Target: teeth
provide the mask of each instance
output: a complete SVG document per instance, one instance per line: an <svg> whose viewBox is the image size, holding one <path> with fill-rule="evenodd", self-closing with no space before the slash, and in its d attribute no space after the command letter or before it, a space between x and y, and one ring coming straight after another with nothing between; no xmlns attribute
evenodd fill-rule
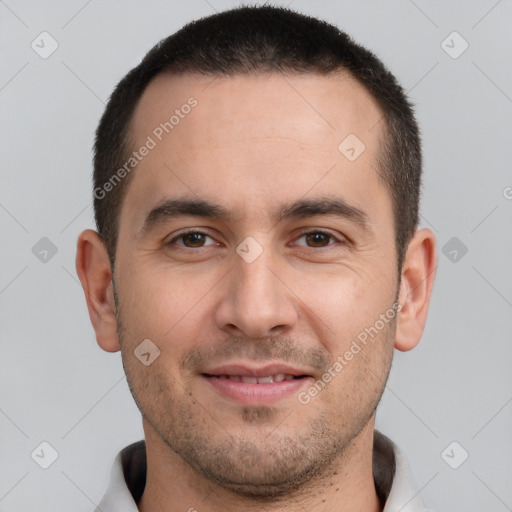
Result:
<svg viewBox="0 0 512 512"><path fill-rule="evenodd" d="M219 375L218 377L222 379L228 379L233 381L246 383L253 384L263 384L270 383L281 382L285 380L290 380L295 379L293 375L281 373L282 374L278 374L261 377L246 376L234 375Z"/></svg>

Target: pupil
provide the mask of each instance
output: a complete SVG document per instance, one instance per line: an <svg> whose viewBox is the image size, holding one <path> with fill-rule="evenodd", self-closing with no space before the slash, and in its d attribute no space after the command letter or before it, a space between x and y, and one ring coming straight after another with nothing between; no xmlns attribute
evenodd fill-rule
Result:
<svg viewBox="0 0 512 512"><path fill-rule="evenodd" d="M191 242L191 245L194 245L201 244L203 235L199 233L193 233L191 234L185 235L185 239Z"/></svg>
<svg viewBox="0 0 512 512"><path fill-rule="evenodd" d="M318 244L322 245L322 242L325 242L327 238L327 235L323 233L316 233L308 235L307 234L308 240L308 241L312 241L313 245L318 245Z"/></svg>

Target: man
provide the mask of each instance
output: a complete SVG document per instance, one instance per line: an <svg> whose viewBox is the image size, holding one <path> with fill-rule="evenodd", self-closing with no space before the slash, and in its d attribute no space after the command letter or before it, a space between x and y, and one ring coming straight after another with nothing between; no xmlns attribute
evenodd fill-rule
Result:
<svg viewBox="0 0 512 512"><path fill-rule="evenodd" d="M390 371L394 348L405 352L417 346L424 328L436 264L435 237L429 229L417 229L421 166L419 133L410 104L394 78L376 57L330 24L282 8L243 7L198 20L161 42L116 87L99 125L95 143L94 190L97 231L87 230L78 237L77 267L99 346L109 352L120 350L129 386L143 417L145 440L123 449L114 463L110 486L98 508L104 512L208 511L424 511L402 454L390 439L374 429L375 413Z"/></svg>

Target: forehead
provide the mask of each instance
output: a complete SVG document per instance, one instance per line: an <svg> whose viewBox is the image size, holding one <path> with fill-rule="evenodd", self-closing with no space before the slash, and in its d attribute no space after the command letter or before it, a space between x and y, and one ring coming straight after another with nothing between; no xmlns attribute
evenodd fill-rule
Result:
<svg viewBox="0 0 512 512"><path fill-rule="evenodd" d="M130 210L144 213L168 195L195 195L229 204L243 216L252 206L276 205L281 199L292 200L315 191L324 194L337 190L361 203L371 190L378 192L376 161L380 141L382 112L373 98L358 82L346 73L328 75L308 74L293 76L276 73L223 77L163 73L155 78L145 90L134 112L131 125L131 138L134 150L150 144L152 148L138 164L133 174L124 205L129 204ZM368 205L370 209L378 209L378 201Z"/></svg>
<svg viewBox="0 0 512 512"><path fill-rule="evenodd" d="M139 140L171 117L175 110L179 110L192 98L196 99L198 104L184 127L174 133L186 131L187 136L196 134L196 141L223 143L223 137L228 134L231 141L252 137L295 137L311 144L323 142L328 132L336 141L349 126L366 140L378 134L378 130L372 130L382 115L377 103L361 84L344 71L327 75L307 74L292 76L277 72L273 73L229 76L205 76L194 74L172 74L167 72L159 75L152 80L143 93L135 109L131 127L135 140ZM235 123L244 123L245 132L234 130ZM295 124L299 117L305 124Z"/></svg>

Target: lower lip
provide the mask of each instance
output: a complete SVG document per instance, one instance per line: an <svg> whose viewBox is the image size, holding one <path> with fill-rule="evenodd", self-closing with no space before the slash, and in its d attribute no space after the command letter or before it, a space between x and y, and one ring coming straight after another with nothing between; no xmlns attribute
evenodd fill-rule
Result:
<svg viewBox="0 0 512 512"><path fill-rule="evenodd" d="M211 377L207 377L203 375L202 378L208 381L211 386L221 395L230 399L246 405L262 405L276 402L284 398L299 392L302 387L310 383L311 379L308 377L272 383L254 384L239 382L225 378Z"/></svg>

